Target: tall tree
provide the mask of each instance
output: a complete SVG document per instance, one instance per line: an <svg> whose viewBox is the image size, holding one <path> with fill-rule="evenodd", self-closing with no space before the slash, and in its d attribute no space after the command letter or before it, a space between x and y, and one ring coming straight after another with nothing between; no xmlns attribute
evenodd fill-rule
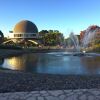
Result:
<svg viewBox="0 0 100 100"><path fill-rule="evenodd" d="M49 33L44 36L45 44L48 45L59 45L57 44L61 45L64 41L64 38L62 32L61 34L58 30L54 31L56 30L52 31L54 30L49 30Z"/></svg>
<svg viewBox="0 0 100 100"><path fill-rule="evenodd" d="M46 30L41 30L39 33L40 36L43 36L49 32Z"/></svg>

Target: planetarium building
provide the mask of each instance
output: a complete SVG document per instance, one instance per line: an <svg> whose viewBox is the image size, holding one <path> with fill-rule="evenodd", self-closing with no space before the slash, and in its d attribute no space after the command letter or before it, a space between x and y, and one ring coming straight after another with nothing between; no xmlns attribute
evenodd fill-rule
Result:
<svg viewBox="0 0 100 100"><path fill-rule="evenodd" d="M15 26L13 30L14 31L10 31L9 36L10 39L15 43L23 43L28 41L32 41L30 42L34 41L35 44L35 41L39 39L38 30L37 26L32 22L27 20L23 20L19 22L15 25Z"/></svg>

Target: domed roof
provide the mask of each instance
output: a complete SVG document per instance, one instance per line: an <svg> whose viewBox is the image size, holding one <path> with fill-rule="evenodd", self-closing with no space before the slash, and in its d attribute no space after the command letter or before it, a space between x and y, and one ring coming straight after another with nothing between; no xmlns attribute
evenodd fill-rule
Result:
<svg viewBox="0 0 100 100"><path fill-rule="evenodd" d="M21 21L15 25L13 32L16 33L38 33L38 30L35 24L30 21L26 20L23 20Z"/></svg>

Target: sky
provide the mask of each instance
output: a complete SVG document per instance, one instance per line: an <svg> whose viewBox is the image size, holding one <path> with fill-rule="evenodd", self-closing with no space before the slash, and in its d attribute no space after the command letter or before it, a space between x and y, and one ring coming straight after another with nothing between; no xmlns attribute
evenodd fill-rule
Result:
<svg viewBox="0 0 100 100"><path fill-rule="evenodd" d="M22 20L29 20L35 23L38 28L39 31L44 30L58 30L63 33L66 38L70 33L72 30L75 34L79 34L80 32L80 31L84 30L90 26L91 25L99 25L100 27L100 0L0 0L0 30L5 34L3 35L7 36L9 35L9 31L13 29L16 24L17 23Z"/></svg>

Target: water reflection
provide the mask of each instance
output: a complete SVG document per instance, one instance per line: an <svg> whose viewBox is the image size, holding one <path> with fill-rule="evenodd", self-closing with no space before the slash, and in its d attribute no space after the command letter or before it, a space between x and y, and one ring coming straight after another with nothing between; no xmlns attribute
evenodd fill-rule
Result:
<svg viewBox="0 0 100 100"><path fill-rule="evenodd" d="M100 71L100 56L96 56L98 57L82 57L81 60L82 65L86 68L86 72L93 74L99 73Z"/></svg>
<svg viewBox="0 0 100 100"><path fill-rule="evenodd" d="M36 67L34 66L37 66L37 56L33 55L32 57L31 54L27 54L29 55L17 56L19 57L14 57L7 59L7 66L8 64L9 68L17 70L22 70L32 72L32 70L36 70ZM9 65L10 65L11 66L9 66Z"/></svg>
<svg viewBox="0 0 100 100"><path fill-rule="evenodd" d="M41 53L37 53L35 54L25 54L17 57L13 57L6 59L2 59L1 61L2 67L4 67L16 70L21 70L34 73L43 73L60 74L100 74L100 56L96 57L85 57L69 56L65 56L61 55L59 56L56 54L54 54L50 55L52 54Z"/></svg>

